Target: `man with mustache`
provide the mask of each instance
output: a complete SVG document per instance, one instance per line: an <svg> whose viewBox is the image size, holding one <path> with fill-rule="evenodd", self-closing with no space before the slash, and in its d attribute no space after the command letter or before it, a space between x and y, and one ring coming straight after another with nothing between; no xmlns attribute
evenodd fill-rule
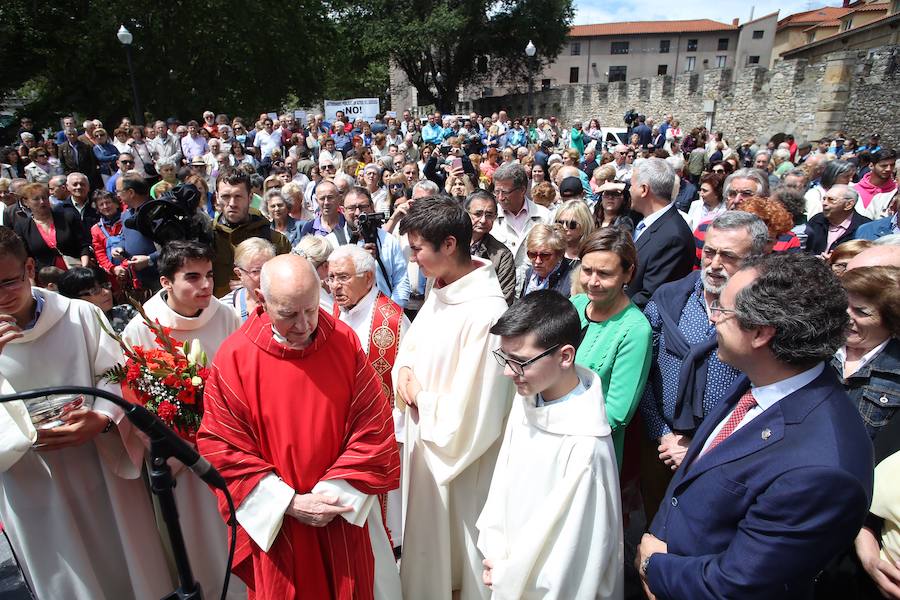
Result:
<svg viewBox="0 0 900 600"><path fill-rule="evenodd" d="M679 467L689 446L693 433L706 415L718 405L728 387L740 373L717 358L716 327L710 322L708 307L719 295L732 275L750 258L765 253L768 237L767 227L759 217L743 211L731 210L722 214L712 221L707 231L701 261L701 267L680 280L664 284L654 294L644 311L653 330L654 357L644 394L639 405L649 441L645 440L641 455L642 493L649 521L656 512L674 470Z"/></svg>

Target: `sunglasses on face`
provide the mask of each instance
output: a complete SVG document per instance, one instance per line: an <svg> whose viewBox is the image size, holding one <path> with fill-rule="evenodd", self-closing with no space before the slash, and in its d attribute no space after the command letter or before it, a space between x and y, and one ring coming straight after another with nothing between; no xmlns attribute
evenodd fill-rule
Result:
<svg viewBox="0 0 900 600"><path fill-rule="evenodd" d="M529 260L533 261L539 258L542 262L546 262L552 259L555 253L547 252L541 252L529 251L526 253Z"/></svg>
<svg viewBox="0 0 900 600"><path fill-rule="evenodd" d="M564 227L570 230L576 230L579 226L579 222L572 220L556 220L555 223Z"/></svg>

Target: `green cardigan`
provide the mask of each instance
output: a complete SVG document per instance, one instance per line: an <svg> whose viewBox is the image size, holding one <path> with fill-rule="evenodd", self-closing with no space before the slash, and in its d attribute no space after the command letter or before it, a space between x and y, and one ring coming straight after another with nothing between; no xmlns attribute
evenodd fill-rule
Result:
<svg viewBox="0 0 900 600"><path fill-rule="evenodd" d="M587 319L586 310L591 300L584 293L570 298L579 313L582 328L587 328L576 354L576 363L596 372L601 380L607 416L610 425L618 464L620 469L622 465L625 428L635 414L647 380L652 356L652 330L643 313L631 302L625 309L603 322L592 322Z"/></svg>

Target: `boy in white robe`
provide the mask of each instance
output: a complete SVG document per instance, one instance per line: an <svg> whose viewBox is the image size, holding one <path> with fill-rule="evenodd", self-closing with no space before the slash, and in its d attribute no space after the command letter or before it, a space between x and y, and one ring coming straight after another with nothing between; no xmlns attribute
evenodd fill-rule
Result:
<svg viewBox="0 0 900 600"><path fill-rule="evenodd" d="M594 372L573 364L581 331L578 313L567 299L552 290L540 290L516 301L491 330L503 340L494 354L517 389L486 503L478 521L478 547L484 555L484 583L491 587L493 600L534 599L586 600L623 598L623 537L617 463L605 410L600 379Z"/></svg>
<svg viewBox="0 0 900 600"><path fill-rule="evenodd" d="M454 199L436 197L417 200L401 224L401 234L407 234L413 259L434 286L402 342L391 377L396 391L396 407L407 412L401 483L404 519L401 577L403 598L437 600L489 598L489 591L481 582L481 556L476 546L477 532L475 524L486 497L512 395L512 386L489 353L500 341L488 332L507 306L492 263L471 258L469 251L472 229L471 218Z"/></svg>
<svg viewBox="0 0 900 600"><path fill-rule="evenodd" d="M197 339L210 364L222 342L240 327L240 318L232 308L213 297L212 250L207 246L194 242L175 241L166 244L157 261L162 289L142 306L148 317L171 329L171 336L181 342ZM224 578L228 547L227 530L218 510L215 496L205 483L177 462L170 460L176 479L174 493L186 546L193 573L207 598L219 598ZM127 343L150 349L156 347L155 336L139 314L124 328L123 337ZM246 597L246 586L233 574L229 583L228 597L236 599Z"/></svg>
<svg viewBox="0 0 900 600"><path fill-rule="evenodd" d="M142 449L121 409L107 401L96 397L90 410L84 408L70 412L64 425L36 431L23 401L0 404L0 516L30 588L39 599L106 600L125 598L156 600L175 590L156 531L152 507L140 476ZM34 259L27 258L24 244L10 228L0 226L0 395L46 387L70 385L104 388L118 394L118 387L98 382L99 375L123 360L120 348L101 328L106 319L97 306L30 286L35 274ZM124 440L138 442L128 448Z"/></svg>

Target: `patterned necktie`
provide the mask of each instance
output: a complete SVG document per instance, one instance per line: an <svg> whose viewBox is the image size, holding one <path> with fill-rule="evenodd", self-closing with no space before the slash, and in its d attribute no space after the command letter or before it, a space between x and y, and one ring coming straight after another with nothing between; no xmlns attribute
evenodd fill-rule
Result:
<svg viewBox="0 0 900 600"><path fill-rule="evenodd" d="M634 237L635 242L639 237L646 226L645 222L641 221L636 227Z"/></svg>
<svg viewBox="0 0 900 600"><path fill-rule="evenodd" d="M748 390L739 400L735 408L726 422L708 447L706 452L710 451L727 438L735 431L742 420L750 409L757 405L757 400L753 397L752 390Z"/></svg>

